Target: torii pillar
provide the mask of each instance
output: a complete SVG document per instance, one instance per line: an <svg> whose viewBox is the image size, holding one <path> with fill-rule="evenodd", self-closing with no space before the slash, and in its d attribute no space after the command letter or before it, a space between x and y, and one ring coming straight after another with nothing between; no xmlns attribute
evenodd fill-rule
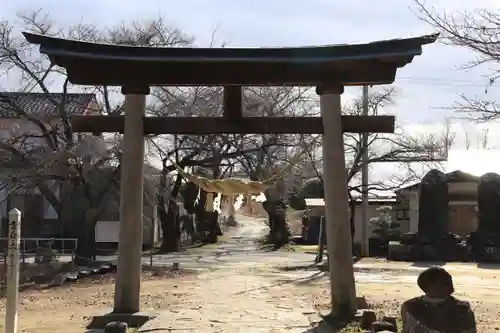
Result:
<svg viewBox="0 0 500 333"><path fill-rule="evenodd" d="M140 290L143 235L143 186L144 154L144 122L146 98L150 91L149 87L124 87L121 92L125 95L124 109L125 113L124 130L122 149L120 195L120 227L118 249L118 258L113 313L135 313L139 311L140 303Z"/></svg>
<svg viewBox="0 0 500 333"><path fill-rule="evenodd" d="M344 91L344 87L340 85L316 87L316 91L320 98L320 109L323 121L324 131L322 142L323 172L325 207L325 212L330 279L332 313L342 316L351 316L356 310L356 297L352 253L351 234L348 204L348 191L345 164L345 155L343 133L341 122L341 95Z"/></svg>

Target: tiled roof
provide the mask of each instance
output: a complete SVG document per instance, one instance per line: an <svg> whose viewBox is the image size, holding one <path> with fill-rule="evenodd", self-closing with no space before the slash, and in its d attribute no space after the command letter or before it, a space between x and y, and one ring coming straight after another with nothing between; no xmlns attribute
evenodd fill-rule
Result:
<svg viewBox="0 0 500 333"><path fill-rule="evenodd" d="M477 182L479 181L479 177L463 171L459 170L456 170L451 172L445 173L446 178L447 182ZM421 181L416 181L412 183L400 188L395 192L400 192L401 190L405 190L416 189L420 187Z"/></svg>
<svg viewBox="0 0 500 333"><path fill-rule="evenodd" d="M52 116L57 114L56 105L54 105L46 94L42 93L7 92L6 92L0 92L0 117L19 117L19 114L16 110L17 106L29 115L33 115L42 116L40 115ZM66 104L65 108L69 115L81 115L86 111L89 104L95 98L95 94L85 93L72 93L70 94L66 94ZM53 93L49 95L58 101L62 99L63 95L62 93Z"/></svg>

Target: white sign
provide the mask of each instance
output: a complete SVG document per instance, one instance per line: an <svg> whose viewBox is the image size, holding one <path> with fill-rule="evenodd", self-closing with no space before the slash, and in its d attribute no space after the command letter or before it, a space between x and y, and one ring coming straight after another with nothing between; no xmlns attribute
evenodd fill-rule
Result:
<svg viewBox="0 0 500 333"><path fill-rule="evenodd" d="M120 227L120 221L97 221L95 228L95 243L118 243L119 239Z"/></svg>

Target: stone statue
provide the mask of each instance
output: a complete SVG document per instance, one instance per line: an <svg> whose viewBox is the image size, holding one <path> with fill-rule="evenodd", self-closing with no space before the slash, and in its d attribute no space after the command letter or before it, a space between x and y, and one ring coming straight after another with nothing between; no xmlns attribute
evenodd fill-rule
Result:
<svg viewBox="0 0 500 333"><path fill-rule="evenodd" d="M434 266L427 269L420 274L417 281L418 285L425 295L411 299L403 303L401 311L403 326L402 333L477 333L475 318L474 314L468 302L461 301L452 296L454 289L452 278L450 274L444 269L438 266Z"/></svg>

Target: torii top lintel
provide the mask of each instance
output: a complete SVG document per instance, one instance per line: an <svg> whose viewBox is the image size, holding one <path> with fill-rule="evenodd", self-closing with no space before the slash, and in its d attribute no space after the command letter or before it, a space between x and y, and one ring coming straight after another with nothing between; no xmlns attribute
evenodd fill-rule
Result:
<svg viewBox="0 0 500 333"><path fill-rule="evenodd" d="M40 52L47 55L53 64L66 68L69 80L72 84L122 86L132 85L169 86L226 86L230 85L249 86L269 85L282 86L315 86L334 83L346 86L388 84L394 81L397 69L411 62L414 57L422 53L422 46L436 41L438 34L427 35L413 38L378 41L365 44L286 48L168 48L138 47L84 42L57 38L24 32L25 38L31 43L40 45Z"/></svg>

